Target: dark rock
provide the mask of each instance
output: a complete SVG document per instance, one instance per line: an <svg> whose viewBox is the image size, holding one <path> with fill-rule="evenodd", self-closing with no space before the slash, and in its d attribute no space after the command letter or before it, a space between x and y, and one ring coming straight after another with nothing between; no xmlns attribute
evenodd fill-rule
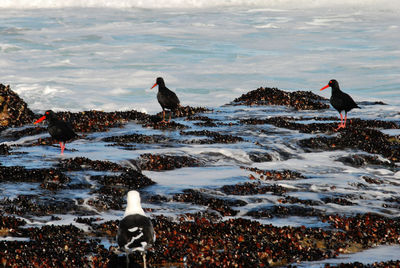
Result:
<svg viewBox="0 0 400 268"><path fill-rule="evenodd" d="M185 132L181 131L180 134L182 135L203 136L209 137L213 139L202 139L198 140L198 139L187 141L187 143L204 144L224 143L227 144L239 142L243 141L243 138L231 135L227 135L221 134L217 132L214 132L206 130L201 130L203 131L187 131Z"/></svg>
<svg viewBox="0 0 400 268"><path fill-rule="evenodd" d="M340 132L338 136L329 138L327 137L318 137L301 140L299 143L302 147L323 150L331 150L351 148L354 149L359 149L372 154L380 154L387 158L391 161L396 162L400 162L400 143L397 141L392 141L391 137L377 130L368 128L360 129L349 128Z"/></svg>
<svg viewBox="0 0 400 268"><path fill-rule="evenodd" d="M33 112L28 108L26 103L13 91L11 90L9 85L6 86L0 83L0 126L7 127L14 127L32 123L35 118Z"/></svg>
<svg viewBox="0 0 400 268"><path fill-rule="evenodd" d="M261 87L257 89L244 94L240 97L235 99L231 104L234 105L280 105L292 107L298 110L314 110L329 109L329 105L325 102L320 102L326 99L309 91L305 91L287 92L280 90L276 88L265 88Z"/></svg>
<svg viewBox="0 0 400 268"><path fill-rule="evenodd" d="M144 175L140 172L132 169L128 169L119 175L108 176L110 175L100 176L102 175L91 176L91 179L96 181L105 186L125 187L130 190L135 190L151 185L156 184L150 179Z"/></svg>
<svg viewBox="0 0 400 268"><path fill-rule="evenodd" d="M345 163L346 164L357 167L365 166L370 165L375 165L393 167L396 165L393 162L389 161L383 161L378 158L378 156L374 156L362 154L354 154L352 155L351 155L340 157L336 160Z"/></svg>
<svg viewBox="0 0 400 268"><path fill-rule="evenodd" d="M168 142L169 138L166 137L161 135L154 135L150 136L141 134L132 134L128 135L118 136L107 137L102 140L106 142L110 142L123 143L121 144L128 143L149 144L151 144L164 142Z"/></svg>
<svg viewBox="0 0 400 268"><path fill-rule="evenodd" d="M93 160L83 157L78 157L74 158L64 159L59 162L58 166L61 170L66 171L77 171L85 169L88 169L98 171L121 171L125 170L125 168L115 163L107 161Z"/></svg>
<svg viewBox="0 0 400 268"><path fill-rule="evenodd" d="M71 179L57 169L26 169L22 167L18 166L4 167L6 166L0 166L0 182L8 181L17 182L40 182L42 187L48 189L54 190L64 186Z"/></svg>
<svg viewBox="0 0 400 268"><path fill-rule="evenodd" d="M270 170L262 170L257 168L253 168L245 167L242 166L241 169L247 170L255 173L255 176L253 174L249 175L250 179L255 179L257 175L259 180L292 180L301 179L305 179L307 178L300 173L295 171L287 170L278 171Z"/></svg>
<svg viewBox="0 0 400 268"><path fill-rule="evenodd" d="M249 155L250 160L257 163L264 162L268 162L272 161L273 158L272 157L270 154L263 152L250 152Z"/></svg>
<svg viewBox="0 0 400 268"><path fill-rule="evenodd" d="M210 208L219 212L224 216L232 216L237 215L238 211L232 209L231 206L243 206L247 204L246 202L239 200L233 200L216 198L212 196L208 195L197 190L189 189L182 191L185 193L179 194L175 194L172 200L179 202L190 202L195 204L207 206Z"/></svg>
<svg viewBox="0 0 400 268"><path fill-rule="evenodd" d="M282 195L288 191L289 190L281 186L275 184L273 185L262 185L259 183L251 183L247 182L243 184L229 185L225 185L219 189L226 194L233 195L247 195L264 194L268 192L270 192L276 195Z"/></svg>
<svg viewBox="0 0 400 268"><path fill-rule="evenodd" d="M200 166L200 162L192 157L184 156L159 155L150 154L143 154L140 156L139 165L140 169L145 170L159 171L166 170L172 170L177 168L188 167L195 167Z"/></svg>
<svg viewBox="0 0 400 268"><path fill-rule="evenodd" d="M10 147L5 144L0 144L0 155L9 155L10 153Z"/></svg>

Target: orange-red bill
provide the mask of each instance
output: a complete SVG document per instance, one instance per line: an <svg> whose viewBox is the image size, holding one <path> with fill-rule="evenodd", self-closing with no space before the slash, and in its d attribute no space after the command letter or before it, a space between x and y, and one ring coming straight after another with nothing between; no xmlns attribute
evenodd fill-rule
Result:
<svg viewBox="0 0 400 268"><path fill-rule="evenodd" d="M33 123L35 124L39 123L46 119L46 116L43 116L36 121Z"/></svg>
<svg viewBox="0 0 400 268"><path fill-rule="evenodd" d="M321 91L329 87L329 84L320 89L320 91Z"/></svg>
<svg viewBox="0 0 400 268"><path fill-rule="evenodd" d="M157 83L156 83L150 88L153 89L156 85L157 87Z"/></svg>

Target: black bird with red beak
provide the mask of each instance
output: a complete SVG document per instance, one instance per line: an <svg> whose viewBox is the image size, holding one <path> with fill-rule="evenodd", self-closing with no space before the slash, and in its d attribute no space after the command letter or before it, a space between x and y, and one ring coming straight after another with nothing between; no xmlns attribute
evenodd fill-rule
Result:
<svg viewBox="0 0 400 268"><path fill-rule="evenodd" d="M176 94L172 91L167 88L162 77L158 77L155 84L151 87L151 89L158 85L158 90L157 99L163 110L163 119L161 122L165 123L165 109L166 109L170 110L170 114L168 122L172 119L171 118L172 112L175 112L178 108L180 106L180 102Z"/></svg>
<svg viewBox="0 0 400 268"><path fill-rule="evenodd" d="M48 131L52 138L54 140L58 141L60 145L61 149L61 154L63 154L65 147L65 143L69 140L77 136L77 135L73 130L71 125L70 124L58 119L53 111L49 110L45 112L45 115L40 118L36 121L33 123L35 124L39 123L46 119L47 121L48 119Z"/></svg>
<svg viewBox="0 0 400 268"><path fill-rule="evenodd" d="M339 83L335 80L333 79L329 81L328 85L327 85L320 89L320 91L321 91L329 87L333 88L332 89L332 92L330 100L331 105L339 112L341 118L341 122L336 130L336 131L340 129L341 128L346 128L347 112L348 112L354 108L360 108L349 95L340 90L339 85ZM345 111L345 115L344 122L343 121L342 111Z"/></svg>

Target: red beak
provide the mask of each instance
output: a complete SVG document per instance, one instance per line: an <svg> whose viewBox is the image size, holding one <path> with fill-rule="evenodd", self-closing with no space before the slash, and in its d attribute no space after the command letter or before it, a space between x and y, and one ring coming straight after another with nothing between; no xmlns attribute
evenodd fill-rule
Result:
<svg viewBox="0 0 400 268"><path fill-rule="evenodd" d="M321 91L329 87L329 84L320 89L320 91Z"/></svg>
<svg viewBox="0 0 400 268"><path fill-rule="evenodd" d="M153 89L156 85L157 87L157 83L156 83L150 88Z"/></svg>
<svg viewBox="0 0 400 268"><path fill-rule="evenodd" d="M39 123L46 119L46 116L43 116L36 121L33 123L35 124Z"/></svg>

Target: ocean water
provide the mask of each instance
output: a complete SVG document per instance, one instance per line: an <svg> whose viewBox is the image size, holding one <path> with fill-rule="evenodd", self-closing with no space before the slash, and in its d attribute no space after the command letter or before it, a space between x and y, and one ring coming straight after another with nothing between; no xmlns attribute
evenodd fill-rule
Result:
<svg viewBox="0 0 400 268"><path fill-rule="evenodd" d="M7 84L21 96L35 112L42 112L48 109L78 111L94 109L108 111L133 109L153 114L161 110L156 98L156 90L149 90L158 76L164 77L167 86L177 93L183 105L210 107L217 112L206 115L222 121L273 116L293 116L293 110L283 107L226 107L222 106L244 93L262 86L276 87L286 90L310 90L325 97L330 97L330 90L318 91L332 78L337 79L343 90L353 96L356 101L384 101L390 105L366 106L362 109L350 112L350 117L400 121L400 49L398 45L400 33L400 7L396 1L326 1L286 0L254 1L224 0L214 3L204 0L145 1L133 0L69 0L59 1L37 0L1 0L0 5L0 83ZM236 144L193 145L183 144L166 146L156 145L139 146L133 151L105 145L100 139L107 136L137 133L171 135L175 133L148 129L129 122L124 128L114 129L107 133L96 133L68 144L65 156L59 156L59 148L47 146L24 147L46 134L6 142L11 145L22 145L14 150L27 153L0 158L2 165L21 165L29 168L54 166L61 158L81 156L120 163L137 158L144 153L159 153L194 156L208 163L205 167L180 169L163 172L144 171L145 175L158 183L143 191L164 195L171 195L188 188L200 188L213 194L214 189L223 185L246 182L249 172L239 168L240 165L268 169L293 169L305 175L309 179L277 183L297 190L290 195L303 199L319 200L324 197L352 196L353 207L327 204L316 207L330 213L348 214L374 212L390 217L400 216L399 208L382 208L383 200L400 195L400 172L398 168L352 167L343 165L335 159L360 151L306 152L295 144L298 140L314 136L271 126L218 127L212 130L243 137L247 141ZM168 206L144 204L155 215L161 214L173 216L204 209L190 204L168 204ZM3 183L0 192L0 197L13 198L30 188L30 192L44 194L38 185ZM325 226L317 218L289 217L261 220L276 225L288 225ZM256 196L264 202L254 204L252 196L241 197L249 204L239 208L241 217L250 210L278 204L277 196L266 194ZM331 109L324 111L302 111L295 114L300 117L337 116L337 112ZM28 219L33 224L67 224L73 222L74 215L60 215L61 221L49 222L44 219ZM382 180L383 184L360 189L356 187L363 175ZM271 162L254 163L249 157L252 152L271 153L275 159ZM123 211L98 212L106 221L123 215ZM352 261L373 260L360 253ZM91 197L88 191L72 197L87 199ZM398 248L394 248L386 259L397 257ZM399 135L399 130L384 130L390 135ZM380 256L380 248L368 254ZM180 124L192 124L182 119L176 119ZM71 193L62 191L57 195L64 197ZM204 128L189 125L196 131ZM256 146L255 141L264 146Z"/></svg>
<svg viewBox="0 0 400 268"><path fill-rule="evenodd" d="M267 86L290 90L306 89L316 91L333 78L339 81L343 89L359 100L383 99L398 104L398 94L400 90L400 50L397 45L400 34L399 6L394 1L337 1L333 4L325 0L305 1L218 1L214 4L202 0L150 1L127 0L123 1L115 0L91 1L3 0L0 4L0 60L1 82L12 86L29 104L36 111L49 109L78 111L92 109L109 111L135 109L152 113L160 110L153 91L149 90L158 76L164 77L168 87L176 91L183 105L191 105L213 107L224 104L243 93L261 86ZM329 96L328 90L321 95Z"/></svg>

